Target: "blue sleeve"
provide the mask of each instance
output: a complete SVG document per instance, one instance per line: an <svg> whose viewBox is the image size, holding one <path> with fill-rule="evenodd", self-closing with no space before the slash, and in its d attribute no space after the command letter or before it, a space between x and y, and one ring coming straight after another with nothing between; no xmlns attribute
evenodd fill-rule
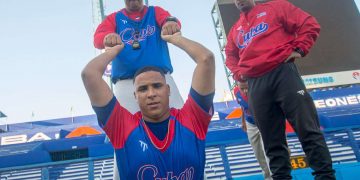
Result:
<svg viewBox="0 0 360 180"><path fill-rule="evenodd" d="M117 100L114 95L113 97L109 102L108 104L102 107L97 107L93 106L93 108L97 116L98 121L100 126L103 127L105 126L115 106L115 104Z"/></svg>
<svg viewBox="0 0 360 180"><path fill-rule="evenodd" d="M202 95L201 95L192 88L190 90L190 94L191 96L195 101L205 112L209 112L210 109L213 105L213 100L215 93L215 92L209 94L204 96Z"/></svg>
<svg viewBox="0 0 360 180"><path fill-rule="evenodd" d="M244 100L240 94L240 91L239 93L235 93L237 94L235 95L238 103L240 103L238 104L244 108L244 109L248 109L248 103Z"/></svg>

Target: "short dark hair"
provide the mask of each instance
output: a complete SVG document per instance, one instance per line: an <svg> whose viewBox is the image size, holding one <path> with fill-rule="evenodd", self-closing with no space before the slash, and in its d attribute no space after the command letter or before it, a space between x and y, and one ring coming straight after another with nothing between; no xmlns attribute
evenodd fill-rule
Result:
<svg viewBox="0 0 360 180"><path fill-rule="evenodd" d="M159 72L161 75L162 76L165 78L165 74L163 70L155 66L145 66L145 67L138 69L135 73L133 79L133 83L135 82L135 78L139 75L145 72L153 71L155 72Z"/></svg>

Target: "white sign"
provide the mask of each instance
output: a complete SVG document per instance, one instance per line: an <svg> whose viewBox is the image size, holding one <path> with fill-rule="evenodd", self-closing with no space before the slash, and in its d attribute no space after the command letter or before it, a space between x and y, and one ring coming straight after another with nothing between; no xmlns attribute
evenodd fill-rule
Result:
<svg viewBox="0 0 360 180"><path fill-rule="evenodd" d="M356 95L352 95L344 97L337 97L324 99L314 100L314 105L315 103L316 108L324 108L337 107L344 106L355 105L360 104L360 94Z"/></svg>
<svg viewBox="0 0 360 180"><path fill-rule="evenodd" d="M23 143L37 141L51 140L51 138L43 133L41 132L34 134L30 139L27 139L27 135L19 135L9 136L1 137L1 143L0 145L7 145Z"/></svg>
<svg viewBox="0 0 360 180"><path fill-rule="evenodd" d="M360 70L353 70L351 71L346 71L330 73L319 74L302 76L303 82L304 82L307 89L319 88L326 87L330 87L342 85L356 84L360 83Z"/></svg>

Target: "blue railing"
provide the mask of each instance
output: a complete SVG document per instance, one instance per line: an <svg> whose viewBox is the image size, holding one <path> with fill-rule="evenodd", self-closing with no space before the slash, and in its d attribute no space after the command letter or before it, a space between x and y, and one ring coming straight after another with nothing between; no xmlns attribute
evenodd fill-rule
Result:
<svg viewBox="0 0 360 180"><path fill-rule="evenodd" d="M93 158L88 158L56 162L47 163L32 165L21 166L8 168L4 168L0 169L0 180L15 179L34 179L49 180L58 179L56 180L65 179L74 179L78 180L85 179L93 180L98 179L104 180L108 179L111 180L113 176L112 174L113 166L113 155L108 155L110 156L105 156Z"/></svg>

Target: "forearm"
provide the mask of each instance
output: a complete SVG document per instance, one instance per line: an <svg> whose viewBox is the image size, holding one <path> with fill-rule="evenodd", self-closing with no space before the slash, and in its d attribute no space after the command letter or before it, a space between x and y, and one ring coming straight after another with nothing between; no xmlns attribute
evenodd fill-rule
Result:
<svg viewBox="0 0 360 180"><path fill-rule="evenodd" d="M108 64L115 58L116 54L112 51L108 51L101 54L90 61L85 67L82 73L84 78L91 77L95 77L102 78L102 76Z"/></svg>
<svg viewBox="0 0 360 180"><path fill-rule="evenodd" d="M242 118L242 123L243 127L246 126L246 122L245 117L243 114L241 118ZM242 113L244 114L246 112L243 111Z"/></svg>
<svg viewBox="0 0 360 180"><path fill-rule="evenodd" d="M242 109L242 113L241 117L242 119L242 123L245 123L245 112L244 108L240 108Z"/></svg>
<svg viewBox="0 0 360 180"><path fill-rule="evenodd" d="M91 102L92 106L102 107L108 104L108 102L112 99L113 95L113 94L106 82L104 81L102 77L106 67L116 55L117 53L114 51L108 51L98 56L89 62L84 69L81 74L84 85Z"/></svg>
<svg viewBox="0 0 360 180"><path fill-rule="evenodd" d="M192 88L201 95L207 95L214 92L215 88L215 62L213 53L209 50L200 44L184 37L179 36L171 43L184 50L197 64L193 74L192 83Z"/></svg>
<svg viewBox="0 0 360 180"><path fill-rule="evenodd" d="M310 16L305 20L305 21L303 25L300 28L297 33L297 37L293 43L294 47L296 47L300 48L304 51L305 55L308 54L308 53L310 49L314 44L316 40L319 35L320 31L320 26L314 17Z"/></svg>
<svg viewBox="0 0 360 180"><path fill-rule="evenodd" d="M280 2L279 6L281 6L280 11L277 11L278 15L283 23L285 30L291 34L297 35L292 44L294 48L299 48L303 51L305 56L308 53L310 48L312 47L320 33L320 26L316 19L312 16L306 12L287 1L278 1ZM280 7L275 7L278 8Z"/></svg>
<svg viewBox="0 0 360 180"><path fill-rule="evenodd" d="M247 127L245 117L245 111L243 107L241 107L242 111L242 118L241 116L242 120L242 128L245 133L247 132Z"/></svg>
<svg viewBox="0 0 360 180"><path fill-rule="evenodd" d="M194 41L193 41L181 36L182 37L177 37L172 44L178 47L186 52L197 64L202 63L209 63L213 62L214 58L214 57L213 53L202 45Z"/></svg>

